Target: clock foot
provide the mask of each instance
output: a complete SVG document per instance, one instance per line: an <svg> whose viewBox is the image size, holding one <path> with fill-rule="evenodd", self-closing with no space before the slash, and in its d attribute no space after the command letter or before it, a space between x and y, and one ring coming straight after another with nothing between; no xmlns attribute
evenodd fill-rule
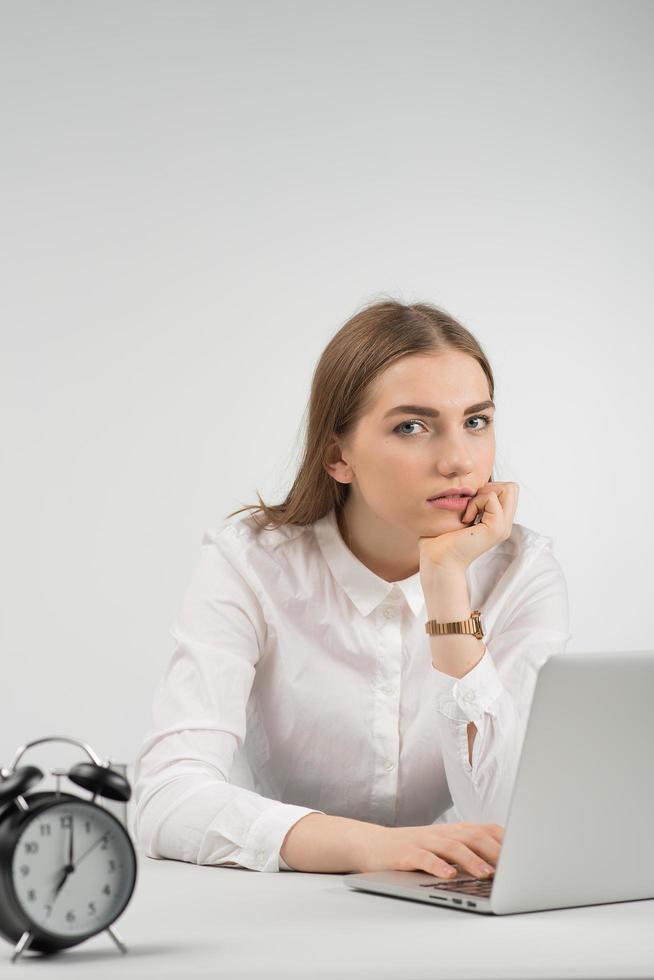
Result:
<svg viewBox="0 0 654 980"><path fill-rule="evenodd" d="M15 962L19 958L23 951L29 947L29 945L33 938L33 934L26 930L21 937L14 950L12 957L12 962Z"/></svg>
<svg viewBox="0 0 654 980"><path fill-rule="evenodd" d="M122 953L127 953L127 948L118 935L112 927L107 927L106 931L107 931L118 947Z"/></svg>

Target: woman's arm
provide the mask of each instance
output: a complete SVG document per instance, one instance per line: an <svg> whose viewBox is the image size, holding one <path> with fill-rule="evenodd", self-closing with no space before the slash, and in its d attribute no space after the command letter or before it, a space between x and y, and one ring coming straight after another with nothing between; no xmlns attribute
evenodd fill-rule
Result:
<svg viewBox="0 0 654 980"><path fill-rule="evenodd" d="M447 779L458 820L477 823L491 822L505 824L538 671L549 655L563 652L570 638L567 589L561 566L547 544L533 559L510 595L510 611L504 614L502 629L492 628L484 640L457 634L431 637L433 687ZM426 596L428 616L441 621L454 621L468 618L472 609L464 572L457 575L452 570L447 577L430 579Z"/></svg>
<svg viewBox="0 0 654 980"><path fill-rule="evenodd" d="M137 754L134 773L135 825L136 838L148 857L176 859L201 864L236 864L259 871L279 871L279 846L292 824L317 808L286 803L261 795L231 779L237 749L244 744L246 733L246 708L268 627L257 595L236 564L242 547L232 528L214 538L207 532L203 538L201 559L184 597L178 621L170 631L177 643L153 698L152 725Z"/></svg>
<svg viewBox="0 0 654 980"><path fill-rule="evenodd" d="M300 818L288 831L280 849L281 856L293 870L334 873L347 873L359 870L362 865L362 850L369 835L377 825L364 821L314 812Z"/></svg>
<svg viewBox="0 0 654 980"><path fill-rule="evenodd" d="M430 584L425 596L428 619L435 619L439 622L454 622L468 619L472 610L465 573L463 569L454 573L436 568L430 576ZM460 634L430 635L432 662L434 668L455 678L462 677L477 665L487 651L483 641L472 635ZM469 763L472 764L472 751L477 728L473 721L467 724L468 753Z"/></svg>
<svg viewBox="0 0 654 980"><path fill-rule="evenodd" d="M221 769L229 770L234 737L215 729L202 731L182 730L146 740L137 757L134 776L135 822L135 837L146 856L157 859L167 858L205 865L229 864L261 871L279 871L279 847L290 827L308 813L321 813L309 807L283 803L229 782L222 774Z"/></svg>

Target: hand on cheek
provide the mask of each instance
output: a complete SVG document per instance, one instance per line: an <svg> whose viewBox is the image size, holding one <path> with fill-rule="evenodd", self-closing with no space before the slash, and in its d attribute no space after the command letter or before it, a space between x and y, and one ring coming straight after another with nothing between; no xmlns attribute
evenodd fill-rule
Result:
<svg viewBox="0 0 654 980"><path fill-rule="evenodd" d="M470 500L461 516L462 524L474 520L477 514L477 508L472 502L478 498L475 496L470 498Z"/></svg>

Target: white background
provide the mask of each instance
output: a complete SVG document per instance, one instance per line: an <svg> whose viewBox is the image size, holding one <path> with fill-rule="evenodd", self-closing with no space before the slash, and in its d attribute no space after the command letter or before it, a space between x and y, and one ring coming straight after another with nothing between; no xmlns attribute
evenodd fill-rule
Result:
<svg viewBox="0 0 654 980"><path fill-rule="evenodd" d="M651 648L652 531L653 195L652 35L654 5L646 2L192 2L29 2L0 6L2 351L0 359L1 479L1 659L0 764L7 765L20 743L54 733L88 740L103 756L130 763L149 725L152 693L174 650L169 630L199 555L202 532L244 503L281 500L293 479L312 370L327 341L357 309L384 297L439 304L473 331L488 354L496 376L496 478L521 484L517 521L552 536L569 585L574 651ZM79 760L79 751L63 745L52 752L52 765ZM24 761L39 764L37 748Z"/></svg>

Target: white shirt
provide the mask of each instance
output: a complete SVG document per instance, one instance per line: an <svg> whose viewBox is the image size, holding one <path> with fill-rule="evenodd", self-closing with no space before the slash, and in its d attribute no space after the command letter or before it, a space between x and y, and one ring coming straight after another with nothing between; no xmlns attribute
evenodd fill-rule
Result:
<svg viewBox="0 0 654 980"><path fill-rule="evenodd" d="M387 826L405 826L454 821L504 824L538 670L551 654L562 652L571 636L566 582L549 537L514 523L510 537L474 560L465 571L472 609L482 609L485 651L481 661L459 680L432 667L428 618L419 572L394 584L372 573L345 545L332 510L312 525L260 530L250 512L202 535L200 559L171 630L176 646L153 699L153 723L136 756L134 777L135 823L137 840L149 857L175 859L206 865L232 864L269 873L288 867L278 854L288 829L310 811L343 816ZM470 765L466 727L471 720L477 728Z"/></svg>

